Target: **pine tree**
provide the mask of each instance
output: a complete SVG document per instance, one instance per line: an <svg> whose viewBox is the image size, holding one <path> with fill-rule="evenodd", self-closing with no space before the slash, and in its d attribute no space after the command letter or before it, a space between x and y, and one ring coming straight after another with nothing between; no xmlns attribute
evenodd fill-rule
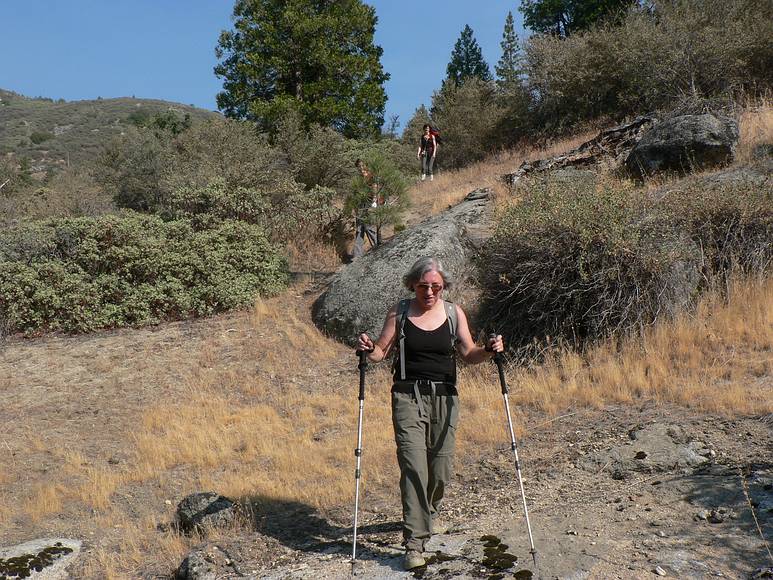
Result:
<svg viewBox="0 0 773 580"><path fill-rule="evenodd" d="M511 12L509 11L507 16L503 33L503 38L500 45L502 49L502 55L499 61L495 67L497 78L497 83L505 92L509 92L514 88L520 86L522 70L522 56L516 33L514 27L514 20Z"/></svg>
<svg viewBox="0 0 773 580"><path fill-rule="evenodd" d="M576 32L587 29L597 22L612 19L619 15L624 13L626 9L636 4L638 0L522 0L519 9L524 16L524 25L537 33L546 33L562 37L567 37Z"/></svg>
<svg viewBox="0 0 773 580"><path fill-rule="evenodd" d="M460 37L456 42L453 50L451 54L451 59L447 67L447 80L453 81L457 85L463 84L465 80L475 77L483 81L489 81L492 79L488 64L484 60L481 49L474 37L473 32L469 25L465 25Z"/></svg>
<svg viewBox="0 0 773 580"><path fill-rule="evenodd" d="M383 85L390 76L383 71L380 61L383 50L374 44L374 33L377 20L374 9L360 0L235 0L233 30L222 32L215 52L219 62L214 73L223 80L223 91L217 95L218 107L226 116L256 121L262 130L273 131L279 120L291 110L299 112L307 126L313 123L331 127L348 137L378 134L383 123L386 95Z"/></svg>

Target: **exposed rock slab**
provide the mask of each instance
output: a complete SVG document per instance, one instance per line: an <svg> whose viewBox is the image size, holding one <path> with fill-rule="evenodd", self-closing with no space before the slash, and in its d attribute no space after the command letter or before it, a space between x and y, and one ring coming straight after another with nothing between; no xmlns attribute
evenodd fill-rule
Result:
<svg viewBox="0 0 773 580"><path fill-rule="evenodd" d="M6 578L10 579L21 578L56 580L69 578L67 569L80 553L82 544L79 540L63 538L43 538L4 548L0 547L0 578Z"/></svg>
<svg viewBox="0 0 773 580"><path fill-rule="evenodd" d="M580 467L593 472L606 471L621 480L634 472L663 472L676 468L694 468L709 463L712 451L699 441L691 441L679 426L655 423L632 430L629 434L630 440L623 444L599 451L582 459L577 463Z"/></svg>
<svg viewBox="0 0 773 580"><path fill-rule="evenodd" d="M349 344L354 344L358 335L364 331L376 337L381 329L386 312L400 299L410 295L402 284L402 277L416 260L425 256L434 256L443 262L445 268L453 277L458 287L450 292L446 298L451 299L462 290L473 273L471 259L477 252L483 240L488 220L488 196L485 191L476 190L463 202L440 214L398 234L387 242L341 269L332 280L328 288L314 304L312 315L316 325L334 337Z"/></svg>

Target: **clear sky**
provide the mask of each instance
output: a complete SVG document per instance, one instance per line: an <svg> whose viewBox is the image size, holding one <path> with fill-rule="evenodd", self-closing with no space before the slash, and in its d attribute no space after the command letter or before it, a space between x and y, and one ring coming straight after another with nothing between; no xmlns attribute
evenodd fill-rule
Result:
<svg viewBox="0 0 773 580"><path fill-rule="evenodd" d="M168 100L216 110L215 96L221 89L221 82L212 72L217 61L213 52L220 32L231 27L233 0L0 0L0 87L28 96L75 100L129 96ZM377 11L376 43L384 49L381 65L392 76L386 87L388 98L385 119L398 114L402 124L406 123L420 104L429 105L433 91L440 87L454 45L466 23L470 25L492 71L501 54L500 45L507 11L514 13L518 35L523 35L517 0L367 0Z"/></svg>

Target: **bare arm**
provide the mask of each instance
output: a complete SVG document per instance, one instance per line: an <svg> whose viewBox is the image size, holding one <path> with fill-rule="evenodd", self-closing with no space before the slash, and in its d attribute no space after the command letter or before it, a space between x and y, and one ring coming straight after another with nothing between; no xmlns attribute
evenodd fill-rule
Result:
<svg viewBox="0 0 773 580"><path fill-rule="evenodd" d="M358 338L357 350L370 351L367 358L372 362L378 362L387 357L394 344L396 332L395 328L396 322L397 304L387 313L379 338L374 342L366 333L362 333Z"/></svg>
<svg viewBox="0 0 773 580"><path fill-rule="evenodd" d="M501 335L488 339L488 347L493 350L488 351L483 347L476 345L472 338L465 313L458 305L454 305L457 311L458 324L457 333L458 344L457 345L457 350L462 359L466 362L472 364L476 364L492 358L496 352L500 352L504 349Z"/></svg>
<svg viewBox="0 0 773 580"><path fill-rule="evenodd" d="M438 149L438 146L437 141L435 136L433 134L432 138L433 146L433 158L435 157Z"/></svg>

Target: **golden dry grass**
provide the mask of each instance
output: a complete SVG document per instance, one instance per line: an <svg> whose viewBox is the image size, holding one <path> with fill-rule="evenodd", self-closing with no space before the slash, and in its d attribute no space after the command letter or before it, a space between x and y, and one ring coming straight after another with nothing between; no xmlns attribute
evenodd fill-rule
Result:
<svg viewBox="0 0 773 580"><path fill-rule="evenodd" d="M292 344L287 337L298 336L298 344L308 344L309 358L295 360L272 356L269 348L263 354L262 373L276 378L271 381L241 373L215 382L200 375L188 403L149 410L137 439L139 469L149 477L181 464L195 469L200 486L236 496L257 496L296 501L323 508L351 499L353 489L351 476L357 424L356 375L348 374L338 389L318 388L301 380L281 380L300 365L322 367L340 351L308 323L292 318L285 322L265 303L259 304L252 319L256 329L275 323L281 344ZM773 403L759 379L773 372L773 281L734 284L728 304L714 294L703 300L695 315L659 325L647 332L643 342L637 339L599 345L583 355L570 352L556 354L543 365L527 370L511 369L509 373L514 409L537 408L551 415L573 406L599 407L611 403L651 400L672 403L727 415L773 413ZM461 391L464 407L460 433L460 453L477 453L481 445L499 445L505 438L502 401L494 368L486 365L461 370ZM386 485L395 478L389 399L390 378L385 365L368 374L364 437L368 467L364 485Z"/></svg>
<svg viewBox="0 0 773 580"><path fill-rule="evenodd" d="M742 112L739 119L739 141L736 153L736 160L740 163L749 163L753 158L753 152L755 147L762 144L773 144L773 99L766 98L756 102L749 103Z"/></svg>
<svg viewBox="0 0 773 580"><path fill-rule="evenodd" d="M732 286L728 303L716 294L705 296L694 316L685 315L647 330L642 340L625 340L621 347L611 340L588 351L584 356L571 352L559 353L537 368L512 372L514 384L518 385L516 399L519 403L534 405L551 414L574 405L598 407L610 402L629 402L642 399L674 403L708 412L730 415L758 415L773 412L769 380L773 367L773 280L737 282Z"/></svg>
<svg viewBox="0 0 773 580"><path fill-rule="evenodd" d="M418 182L409 189L409 195L414 212L423 216L434 215L461 201L467 193L478 188L489 187L500 193L504 193L505 189L501 180L501 175L514 172L523 161L546 158L565 153L596 136L598 131L589 131L573 137L554 142L544 147L523 146L498 153L484 160L459 170L441 171L435 177L434 181ZM443 155L441 149L438 155Z"/></svg>

